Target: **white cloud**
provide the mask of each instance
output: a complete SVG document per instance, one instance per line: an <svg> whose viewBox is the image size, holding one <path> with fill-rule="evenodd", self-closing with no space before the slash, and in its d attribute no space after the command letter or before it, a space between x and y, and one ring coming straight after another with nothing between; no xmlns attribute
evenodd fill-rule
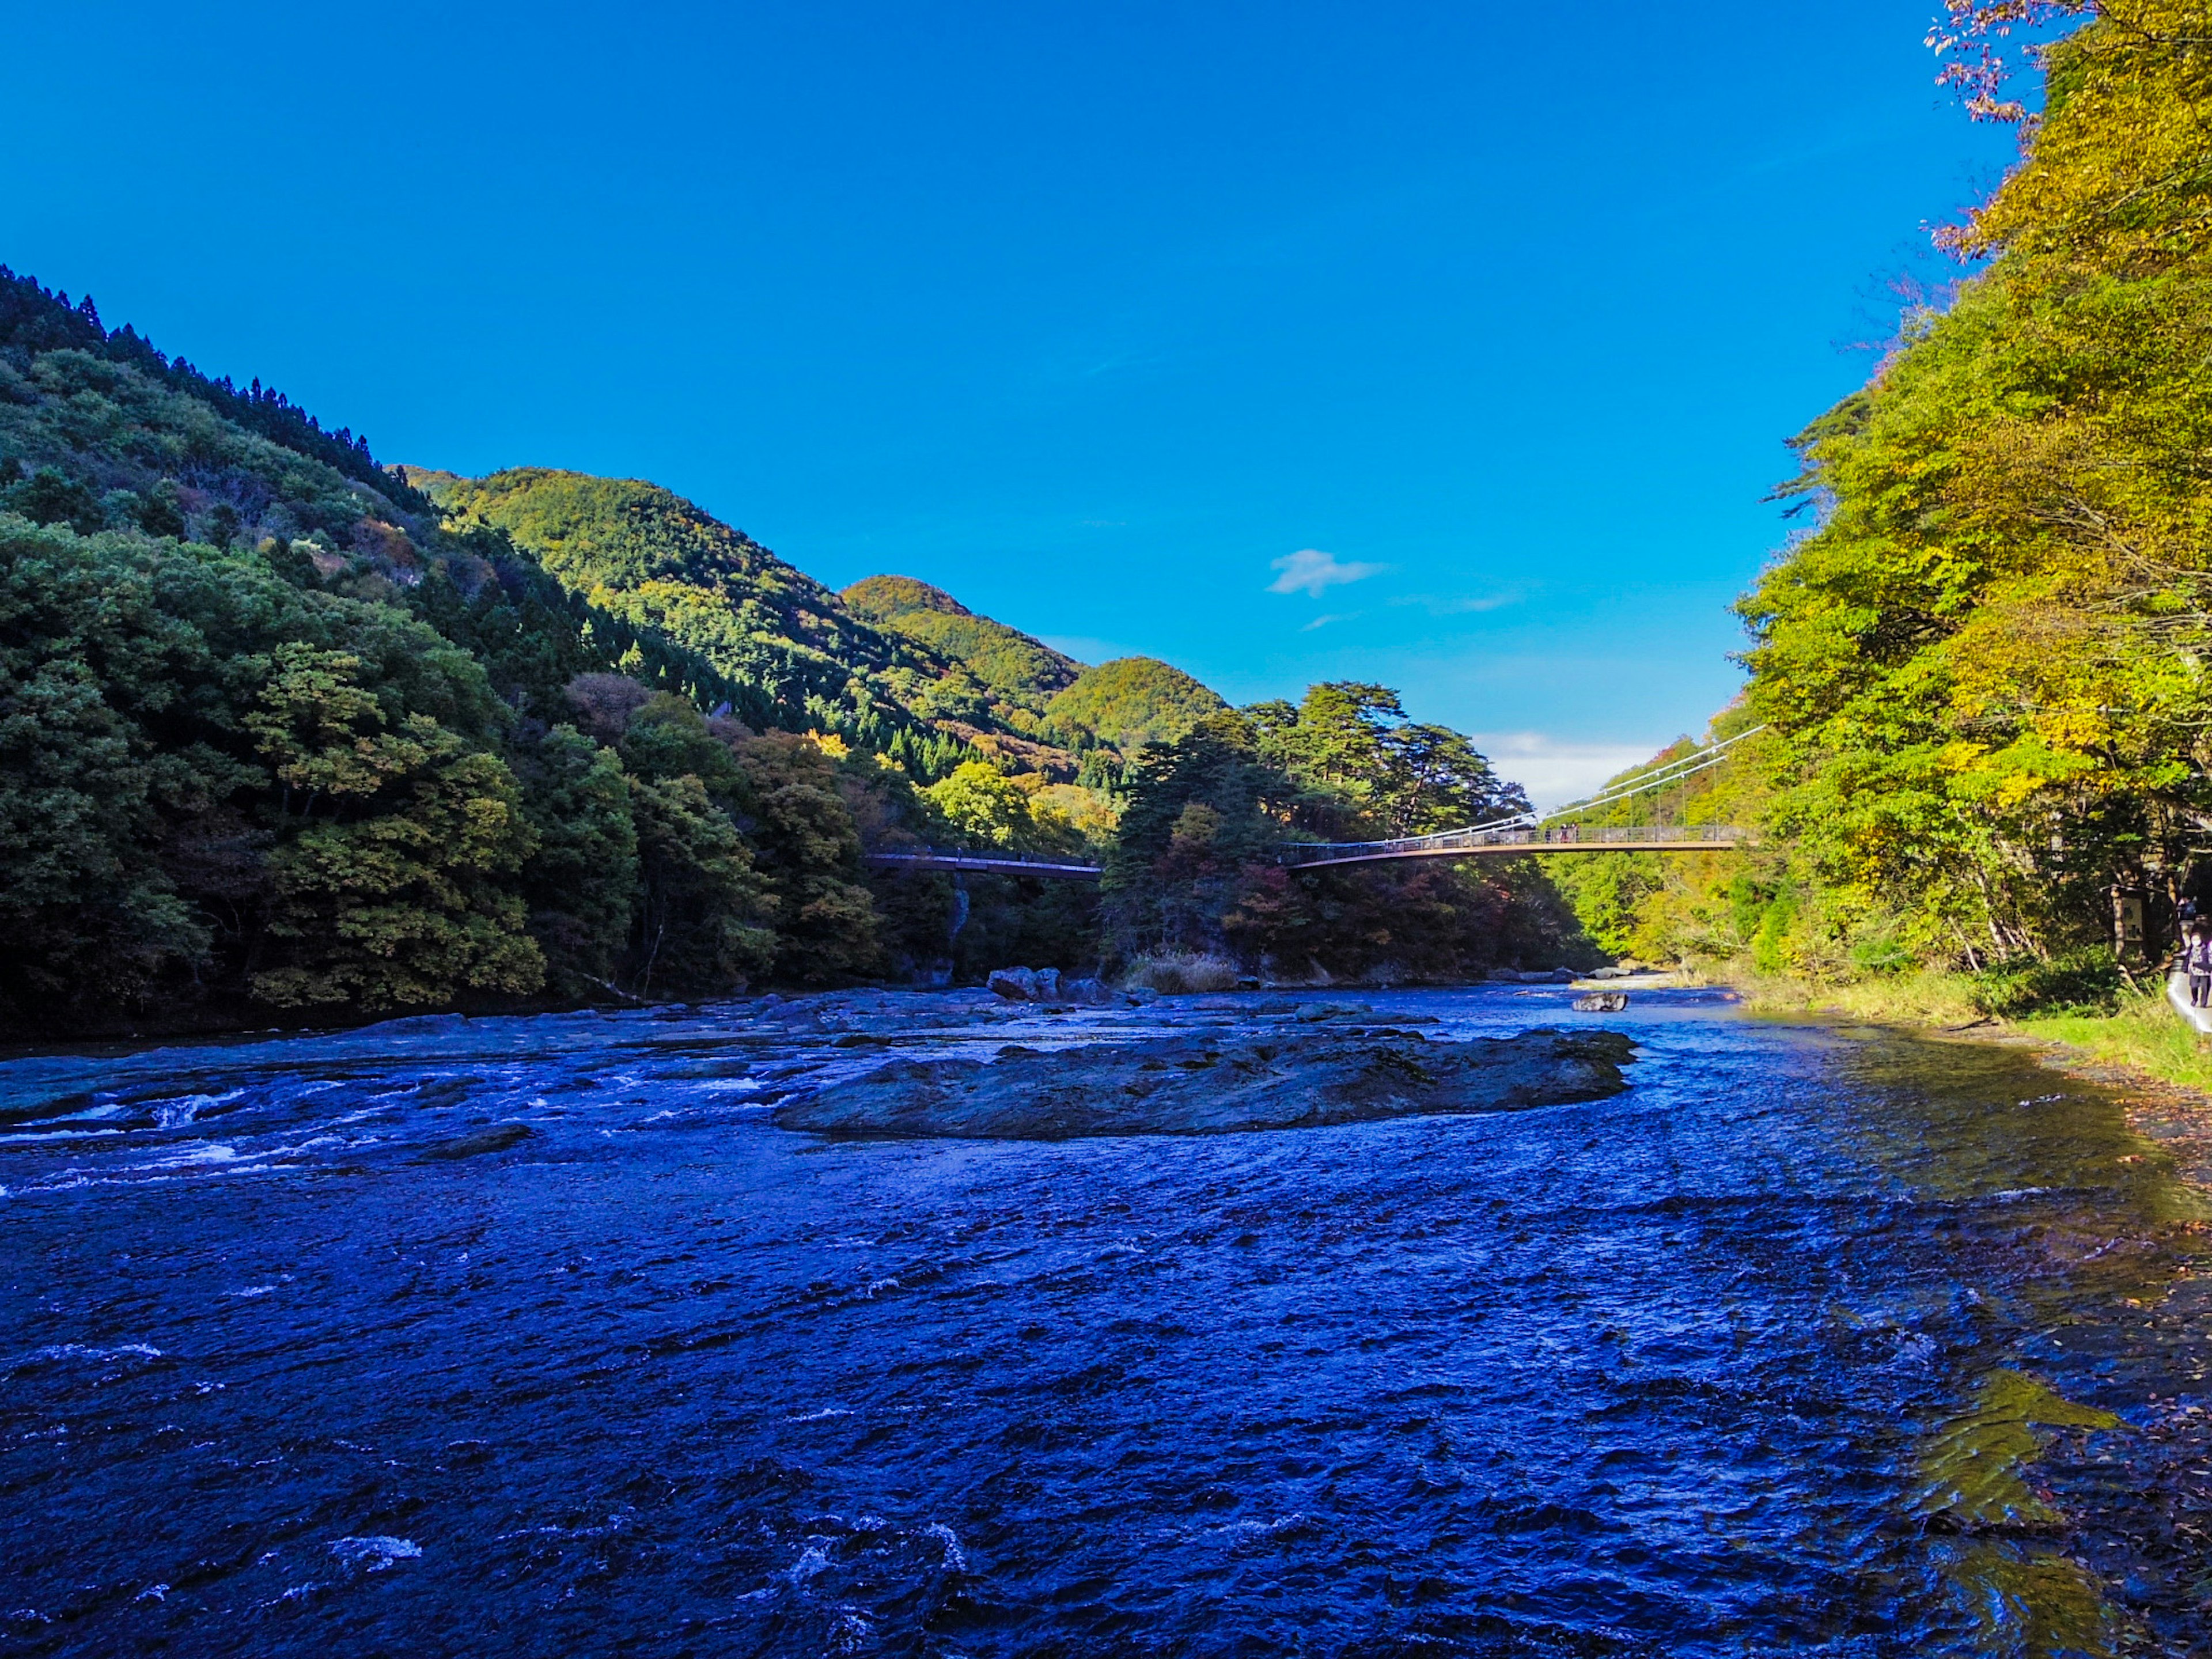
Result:
<svg viewBox="0 0 2212 1659"><path fill-rule="evenodd" d="M1352 619L1363 613L1330 613L1321 616L1304 624L1299 631L1313 631L1331 623Z"/></svg>
<svg viewBox="0 0 2212 1659"><path fill-rule="evenodd" d="M1522 784L1539 811L1553 809L1594 793L1609 777L1647 762L1664 746L1664 740L1648 744L1588 743L1563 742L1537 732L1476 734L1473 739L1499 775Z"/></svg>
<svg viewBox="0 0 2212 1659"><path fill-rule="evenodd" d="M1266 591L1283 595L1302 592L1318 599L1328 587L1357 582L1388 569L1386 565L1360 562L1340 562L1332 553L1307 548L1273 561L1269 568L1279 573Z"/></svg>

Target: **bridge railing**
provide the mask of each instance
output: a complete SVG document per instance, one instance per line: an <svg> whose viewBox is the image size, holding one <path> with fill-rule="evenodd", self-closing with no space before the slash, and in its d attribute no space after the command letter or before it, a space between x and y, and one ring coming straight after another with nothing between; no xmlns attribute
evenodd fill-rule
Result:
<svg viewBox="0 0 2212 1659"><path fill-rule="evenodd" d="M1552 848L1616 846L1630 851L1639 846L1735 845L1746 839L1745 831L1736 825L1656 825L1522 824L1481 827L1374 842L1291 845L1280 849L1278 861L1291 866L1395 857L1448 854L1455 851L1526 847L1532 853Z"/></svg>
<svg viewBox="0 0 2212 1659"><path fill-rule="evenodd" d="M1071 858L1028 854L1004 849L941 849L931 846L867 853L863 861L879 866L976 871L1013 874L1026 870L1043 874L1096 878L1099 873L1098 867Z"/></svg>

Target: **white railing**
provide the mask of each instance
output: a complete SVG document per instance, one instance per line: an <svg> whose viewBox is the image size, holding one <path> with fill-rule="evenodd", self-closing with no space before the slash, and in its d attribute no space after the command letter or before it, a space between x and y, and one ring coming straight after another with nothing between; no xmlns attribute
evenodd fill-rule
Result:
<svg viewBox="0 0 2212 1659"><path fill-rule="evenodd" d="M1063 859L1001 850L944 849L926 848L895 852L878 852L864 854L866 862L882 867L901 867L1051 876L1072 878L1096 878L1100 873L1099 866Z"/></svg>
<svg viewBox="0 0 2212 1659"><path fill-rule="evenodd" d="M1527 851L1621 849L1662 847L1676 850L1706 846L1731 848L1748 839L1748 832L1734 825L1638 825L1533 824L1526 823L1486 826L1373 842L1291 845L1279 850L1278 862L1291 866L1418 857L1449 856L1455 853L1512 849Z"/></svg>

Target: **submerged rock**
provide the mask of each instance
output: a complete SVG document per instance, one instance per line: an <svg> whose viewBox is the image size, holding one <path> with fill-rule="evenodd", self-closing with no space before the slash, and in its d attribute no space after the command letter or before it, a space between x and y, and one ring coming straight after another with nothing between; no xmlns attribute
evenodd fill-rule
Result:
<svg viewBox="0 0 2212 1659"><path fill-rule="evenodd" d="M1620 1067L1633 1058L1631 1041L1613 1032L1566 1033L1546 1028L1509 1037L1435 1042L1409 1033L1195 1033L1126 1046L1103 1044L1048 1052L1009 1047L992 1063L964 1059L901 1060L778 1108L776 1126L841 1136L1039 1139L1148 1133L1199 1134L1313 1127L1422 1115L1511 1110L1604 1098L1628 1086Z"/></svg>
<svg viewBox="0 0 2212 1659"><path fill-rule="evenodd" d="M1374 1011L1370 1006L1334 1003L1311 1003L1289 1006L1299 1024L1313 1024L1340 1020L1364 1020L1374 1018Z"/></svg>
<svg viewBox="0 0 2212 1659"><path fill-rule="evenodd" d="M417 1156L416 1162L454 1161L503 1152L534 1137L536 1131L523 1122L506 1122L426 1146Z"/></svg>

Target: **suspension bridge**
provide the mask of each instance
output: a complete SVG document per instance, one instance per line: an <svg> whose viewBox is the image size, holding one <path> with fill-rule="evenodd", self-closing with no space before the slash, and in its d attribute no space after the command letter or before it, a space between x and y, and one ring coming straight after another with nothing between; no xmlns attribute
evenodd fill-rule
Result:
<svg viewBox="0 0 2212 1659"><path fill-rule="evenodd" d="M1759 726L1684 757L1599 795L1543 814L1526 813L1457 830L1374 842L1344 843L1288 843L1276 849L1275 862L1296 869L1424 859L1600 854L1612 852L1709 853L1736 851L1750 843L1750 831L1738 826L1713 823L1601 825L1564 820L1665 788L1721 763L1735 746L1765 728ZM878 867L1023 876L1055 879L1097 880L1101 866L1080 861L1004 852L921 848L867 854L866 861Z"/></svg>

